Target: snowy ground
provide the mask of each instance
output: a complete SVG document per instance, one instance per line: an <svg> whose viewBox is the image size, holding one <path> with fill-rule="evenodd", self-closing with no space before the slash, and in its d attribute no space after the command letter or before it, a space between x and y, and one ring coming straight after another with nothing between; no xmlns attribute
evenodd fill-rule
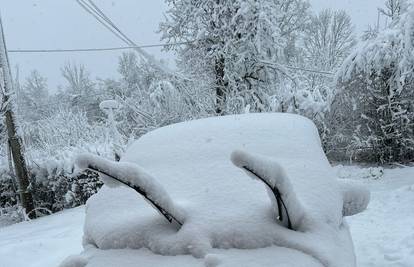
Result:
<svg viewBox="0 0 414 267"><path fill-rule="evenodd" d="M0 267L17 267L21 266L40 267L54 267L58 266L60 262L70 254L80 253L82 249L82 242L84 211L84 207L77 208L68 210L30 222L25 222L5 227L0 229Z"/></svg>
<svg viewBox="0 0 414 267"><path fill-rule="evenodd" d="M367 211L361 214L348 218L350 224L359 266L414 266L414 168L386 169L383 176L376 170L371 171L354 167L343 167L335 167L341 177L360 179L372 190L372 199ZM47 267L55 267L68 255L79 253L82 249L81 244L84 216L84 208L80 207L30 222L26 222L6 227L0 229L0 267L38 266Z"/></svg>
<svg viewBox="0 0 414 267"><path fill-rule="evenodd" d="M350 224L351 231L355 245L355 249L357 256L358 266L414 266L414 168L386 169L383 176L378 179L372 177L368 178L370 174L355 167L338 168L343 175L350 176L359 179L364 176L363 181L372 190L371 203L366 211L352 217L348 220Z"/></svg>

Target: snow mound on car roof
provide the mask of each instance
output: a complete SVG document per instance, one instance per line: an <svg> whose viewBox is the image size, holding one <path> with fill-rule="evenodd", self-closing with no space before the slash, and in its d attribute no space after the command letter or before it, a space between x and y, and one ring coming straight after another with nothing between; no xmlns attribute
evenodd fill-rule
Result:
<svg viewBox="0 0 414 267"><path fill-rule="evenodd" d="M274 245L294 249L311 256L328 266L352 266L354 262L353 249L347 226L343 221L342 214L343 199L338 183L321 147L319 136L313 122L300 116L285 114L245 114L185 122L158 129L143 136L130 147L121 161L136 164L157 180L180 210L184 211L184 224L178 231L163 218L134 191L124 186L110 188L105 186L87 202L84 243L101 249L146 248L157 254L166 255L191 254L196 257L204 257L214 248L256 249ZM297 210L289 210L292 216L301 218L293 231L276 222L271 202L262 183L248 178L244 172L232 164L230 157L232 151L239 149L261 155L270 164L274 162L281 166L289 181L288 188L301 206L304 216L296 216ZM260 164L260 158L255 164Z"/></svg>

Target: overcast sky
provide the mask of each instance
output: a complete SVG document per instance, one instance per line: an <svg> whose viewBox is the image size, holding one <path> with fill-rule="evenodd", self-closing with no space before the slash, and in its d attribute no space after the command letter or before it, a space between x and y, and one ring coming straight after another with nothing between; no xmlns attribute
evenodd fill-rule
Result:
<svg viewBox="0 0 414 267"><path fill-rule="evenodd" d="M79 7L75 0L0 0L0 9L4 24L8 49L57 49L124 46L124 44L113 36L110 32L97 23L92 17ZM111 52L42 54L10 54L10 59L12 66L19 65L23 77L34 68L47 78L52 91L63 82L60 73L61 66L66 62L80 63L86 65L93 78L98 77L107 78L116 77L117 61L120 51ZM167 7L162 0L97 0L95 1L114 22L132 39L139 44L147 44L160 43L160 35L155 33ZM344 9L351 15L357 31L360 32L366 28L368 24L375 24L377 19L377 7L382 6L384 0L310 0L312 7L315 11L325 8ZM157 48L149 48L148 52L153 54L158 58L173 62L174 55L163 53Z"/></svg>

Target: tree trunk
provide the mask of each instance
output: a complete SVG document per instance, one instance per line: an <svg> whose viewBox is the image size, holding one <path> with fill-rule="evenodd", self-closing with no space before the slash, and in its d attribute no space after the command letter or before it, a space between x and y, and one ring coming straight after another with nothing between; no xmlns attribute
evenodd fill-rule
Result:
<svg viewBox="0 0 414 267"><path fill-rule="evenodd" d="M21 205L27 211L25 212L29 214L29 218L34 218L36 217L34 212L32 212L34 209L34 205L32 195L29 188L30 184L27 170L24 157L22 151L20 139L17 135L14 121L14 117L12 112L10 109L5 112L5 118L8 136L9 141L10 145L11 153L14 164L15 171L18 183Z"/></svg>
<svg viewBox="0 0 414 267"><path fill-rule="evenodd" d="M216 105L215 110L217 115L223 115L226 99L226 92L227 82L224 81L224 77L225 73L224 69L225 63L225 59L222 57L218 58L220 59L216 59L215 66L215 74L216 82L215 80L216 86L215 90L216 98Z"/></svg>

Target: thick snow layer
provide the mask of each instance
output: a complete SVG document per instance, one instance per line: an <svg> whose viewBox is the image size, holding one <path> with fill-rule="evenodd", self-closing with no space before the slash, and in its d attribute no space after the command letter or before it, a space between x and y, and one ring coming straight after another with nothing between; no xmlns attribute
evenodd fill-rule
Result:
<svg viewBox="0 0 414 267"><path fill-rule="evenodd" d="M173 256L165 256L157 255L146 249L135 250L129 249L105 250L100 250L89 246L84 253L89 259L88 267L117 266L137 266L137 262L141 266L174 267L229 267L271 267L275 266L292 267L324 267L318 261L300 252L291 249L278 247L270 247L266 248L249 250L231 249L223 251L221 250L213 250L211 254L207 254L204 259L200 259L183 255ZM71 265L58 267L72 267ZM293 266L292 259L296 260ZM81 264L79 267L83 267Z"/></svg>
<svg viewBox="0 0 414 267"><path fill-rule="evenodd" d="M44 217L28 222L24 222L2 228L0 228L0 267L56 267L70 254L80 253L82 249L81 245L83 231L82 226L84 218L84 208L80 207L74 209L68 210Z"/></svg>
<svg viewBox="0 0 414 267"><path fill-rule="evenodd" d="M353 247L348 228L342 217L343 203L342 191L334 173L322 150L316 128L311 121L300 116L285 114L247 114L186 122L162 128L145 135L132 145L119 164L134 164L149 174L168 192L178 209L183 211L183 226L178 230L166 221L134 191L125 187L105 187L88 201L84 232L84 243L104 250L128 248L135 249L146 248L156 254L165 255L190 254L196 258L205 258L214 248L255 249L273 246L288 248L307 255L302 257L306 259L297 262L310 266L316 260L327 266L353 266L355 261ZM232 151L240 149L253 154L239 154L238 159L279 186L294 222L295 232L276 222L274 214L274 206L266 194L267 187L261 182L249 179L245 172L233 165L230 159ZM114 173L131 181L128 171L113 169ZM278 172L283 167L283 179L277 180L272 171ZM98 159L95 163L98 167L101 163ZM240 162L234 157L236 165Z"/></svg>
<svg viewBox="0 0 414 267"><path fill-rule="evenodd" d="M342 177L361 181L373 191L369 208L365 212L348 218L355 246L355 250L357 257L357 267L386 267L391 266L410 267L414 266L414 227L413 217L414 211L414 168L386 169L380 177L370 176L371 170L354 167L338 167L334 170ZM0 229L0 267L57 267L68 254L79 253L82 249L81 242L84 219L84 207L68 210L30 222L26 222L6 227ZM157 255L146 249L99 250L88 247L84 253L94 257L88 258L90 266L135 266L138 261L147 266L176 267L218 266L217 265L237 267L244 266L273 266L272 263L290 256L295 258L300 257L300 253L286 254L284 249L278 247L276 252L273 247L251 250L239 250L235 249L223 250L214 249L203 259L198 259L184 255L171 257ZM85 257L75 256L75 263L82 263ZM285 266L293 266L286 263Z"/></svg>
<svg viewBox="0 0 414 267"><path fill-rule="evenodd" d="M381 176L375 176L371 173L379 173L372 168L363 169L353 166L345 167L339 166L335 168L340 175L345 178L357 180L367 185L372 191L371 201L366 211L362 213L348 218L353 238L355 245L355 250L357 254L358 266L369 267L384 267L393 266L410 267L414 265L414 167L409 168L381 169Z"/></svg>
<svg viewBox="0 0 414 267"><path fill-rule="evenodd" d="M361 183L350 180L344 180L340 181L340 186L343 196L343 216L351 216L360 213L366 209L370 201L370 191L364 187Z"/></svg>
<svg viewBox="0 0 414 267"><path fill-rule="evenodd" d="M100 109L104 110L105 109L117 109L119 107L119 103L115 100L104 100L106 101L102 101L99 105Z"/></svg>

